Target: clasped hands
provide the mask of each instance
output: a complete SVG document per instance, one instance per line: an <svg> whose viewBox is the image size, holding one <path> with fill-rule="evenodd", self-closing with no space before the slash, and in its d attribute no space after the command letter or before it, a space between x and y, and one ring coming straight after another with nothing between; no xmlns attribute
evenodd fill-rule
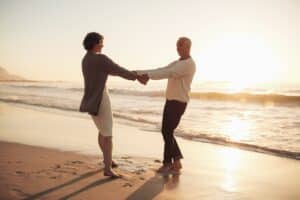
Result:
<svg viewBox="0 0 300 200"><path fill-rule="evenodd" d="M132 71L136 76L136 78L141 84L146 85L149 80L149 76L147 74L143 74L139 75L136 71Z"/></svg>

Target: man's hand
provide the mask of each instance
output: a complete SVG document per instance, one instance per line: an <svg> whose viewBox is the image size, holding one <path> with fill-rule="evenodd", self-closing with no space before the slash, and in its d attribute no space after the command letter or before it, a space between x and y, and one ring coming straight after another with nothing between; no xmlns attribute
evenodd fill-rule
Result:
<svg viewBox="0 0 300 200"><path fill-rule="evenodd" d="M137 79L141 84L146 85L149 80L149 76L146 74L141 74L143 75L139 75L138 74Z"/></svg>

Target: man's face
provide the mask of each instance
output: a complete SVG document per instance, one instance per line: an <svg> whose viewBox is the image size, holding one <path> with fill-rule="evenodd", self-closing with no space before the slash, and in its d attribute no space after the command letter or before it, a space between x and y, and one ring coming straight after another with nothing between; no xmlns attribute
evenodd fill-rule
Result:
<svg viewBox="0 0 300 200"><path fill-rule="evenodd" d="M103 40L99 40L99 43L94 46L96 47L94 47L96 52L99 53L101 53L102 49L104 45L103 44Z"/></svg>
<svg viewBox="0 0 300 200"><path fill-rule="evenodd" d="M177 51L179 55L179 56L183 56L189 54L189 50L188 46L185 41L181 39L182 40L178 40L177 43Z"/></svg>

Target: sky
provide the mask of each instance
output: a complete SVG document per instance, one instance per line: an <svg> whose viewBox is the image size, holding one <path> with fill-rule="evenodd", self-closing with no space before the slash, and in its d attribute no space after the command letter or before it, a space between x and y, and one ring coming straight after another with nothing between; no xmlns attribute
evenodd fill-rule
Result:
<svg viewBox="0 0 300 200"><path fill-rule="evenodd" d="M29 79L42 80L82 81L81 66L81 60L85 53L82 45L82 41L87 32L95 31L104 35L104 47L103 52L123 67L133 70L162 67L179 58L176 52L176 42L178 37L185 36L190 37L193 43L191 53L197 65L196 81L230 81L234 83L245 84L260 82L291 82L300 83L300 1L294 0L212 0L208 1L198 0L179 1L175 0L163 0L142 1L134 0L122 1L112 0L108 1L70 0L6 0L0 0L0 65L9 71Z"/></svg>

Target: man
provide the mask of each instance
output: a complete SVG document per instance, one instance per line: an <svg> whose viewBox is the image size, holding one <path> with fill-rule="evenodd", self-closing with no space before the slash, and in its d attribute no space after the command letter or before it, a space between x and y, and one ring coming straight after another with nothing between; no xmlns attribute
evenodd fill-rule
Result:
<svg viewBox="0 0 300 200"><path fill-rule="evenodd" d="M112 134L113 120L110 101L109 95L106 86L108 75L116 75L128 80L136 80L137 76L136 73L131 72L113 62L109 57L101 53L103 46L103 36L98 33L92 32L86 35L83 42L84 47L87 51L82 61L82 71L84 79L84 94L81 102L80 109L81 112L88 112L91 116L99 132L98 137L98 143L103 154L104 162L104 175L115 178L120 176L112 170L112 166L116 166L116 164L112 162Z"/></svg>
<svg viewBox="0 0 300 200"><path fill-rule="evenodd" d="M152 70L142 70L136 72L141 76L137 78L142 82L146 83L149 79L156 80L164 79L168 79L166 94L166 102L164 108L162 125L162 129L161 129L164 141L164 149L163 164L158 170L158 172L163 173L173 172L174 173L179 173L182 166L180 161L183 157L180 149L174 136L174 131L178 125L180 121L181 117L184 113L189 99L189 94L193 77L195 73L196 69L195 63L190 55L191 44L191 40L186 37L180 37L177 42L177 51L180 57L179 59L171 63L165 67Z"/></svg>

